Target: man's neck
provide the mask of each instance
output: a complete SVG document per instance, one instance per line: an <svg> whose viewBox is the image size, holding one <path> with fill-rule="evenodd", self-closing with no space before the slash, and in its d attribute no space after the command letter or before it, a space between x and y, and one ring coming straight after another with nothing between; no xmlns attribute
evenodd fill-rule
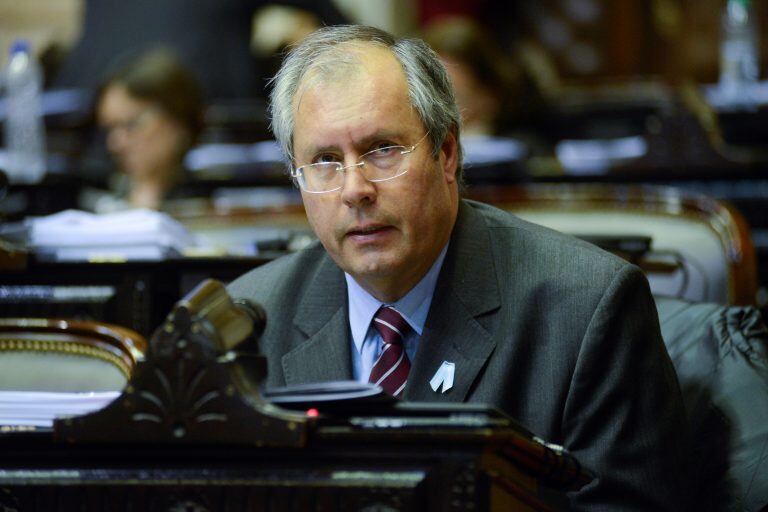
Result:
<svg viewBox="0 0 768 512"><path fill-rule="evenodd" d="M380 282L373 282L355 279L355 280L365 291L378 300L384 303L393 303L395 302L407 294L419 281L415 283L409 283L405 286L389 286L391 283L387 280L383 280ZM419 280L424 277L422 275Z"/></svg>
<svg viewBox="0 0 768 512"><path fill-rule="evenodd" d="M373 297L383 303L391 304L408 294L425 276L434 263L435 259L424 271L414 275L409 279L405 280L399 275L396 280L391 278L373 279L359 279L353 276L353 279L368 293Z"/></svg>
<svg viewBox="0 0 768 512"><path fill-rule="evenodd" d="M379 301L386 304L392 304L403 298L424 280L427 274L439 272L447 251L448 243L446 243L427 268L407 280L400 278L394 284L391 278L377 280L365 279L360 279L347 273L348 277L354 280L357 285L374 298Z"/></svg>

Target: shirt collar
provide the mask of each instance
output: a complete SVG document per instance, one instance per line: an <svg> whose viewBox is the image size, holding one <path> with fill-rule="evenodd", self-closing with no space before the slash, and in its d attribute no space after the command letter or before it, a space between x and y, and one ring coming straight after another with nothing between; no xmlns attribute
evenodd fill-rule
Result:
<svg viewBox="0 0 768 512"><path fill-rule="evenodd" d="M446 244L426 275L404 296L396 302L389 304L400 313L417 334L421 335L429 309L439 273L447 251L448 244ZM345 272L349 302L349 315L351 332L354 344L358 351L361 351L367 332L374 315L382 305L386 304L373 297L356 282L353 277Z"/></svg>

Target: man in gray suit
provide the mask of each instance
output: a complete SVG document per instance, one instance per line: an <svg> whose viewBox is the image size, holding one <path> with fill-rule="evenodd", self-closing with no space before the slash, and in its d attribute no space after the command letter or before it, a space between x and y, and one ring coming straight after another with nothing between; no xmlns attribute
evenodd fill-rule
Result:
<svg viewBox="0 0 768 512"><path fill-rule="evenodd" d="M378 382L391 393L412 401L484 402L498 407L547 440L563 445L598 477L570 500L578 509L685 510L687 497L684 411L674 371L661 339L655 309L645 278L637 268L586 243L526 222L492 207L460 198L461 166L460 121L450 82L434 53L419 40L396 40L384 32L364 27L330 27L314 33L289 54L274 81L271 103L274 132L293 166L292 175L302 192L305 210L320 243L247 273L229 286L232 296L259 302L267 311L268 323L259 345L268 360L267 386L349 379Z"/></svg>

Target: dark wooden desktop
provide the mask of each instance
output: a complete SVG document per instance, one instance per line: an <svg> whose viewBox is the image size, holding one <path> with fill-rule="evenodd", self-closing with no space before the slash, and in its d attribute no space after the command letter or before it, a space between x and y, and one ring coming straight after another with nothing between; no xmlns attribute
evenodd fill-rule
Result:
<svg viewBox="0 0 768 512"><path fill-rule="evenodd" d="M64 511L68 510L217 511L268 510L372 510L430 511L507 510L552 510L564 508L564 495L519 468L517 458L527 456L514 432L507 429L459 429L427 428L368 433L349 427L320 427L313 430L308 445L300 448L259 448L253 445L212 446L203 444L176 446L150 445L61 445L39 435L0 434L3 457L0 467L0 505L6 510Z"/></svg>

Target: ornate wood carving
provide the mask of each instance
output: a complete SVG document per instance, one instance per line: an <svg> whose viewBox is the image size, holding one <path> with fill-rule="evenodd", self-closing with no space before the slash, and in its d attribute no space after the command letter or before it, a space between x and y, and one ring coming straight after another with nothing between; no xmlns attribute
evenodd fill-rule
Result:
<svg viewBox="0 0 768 512"><path fill-rule="evenodd" d="M301 446L305 445L309 419L302 414L280 410L263 401L259 392L259 383L266 373L266 363L261 356L245 352L237 352L233 349L252 334L254 321L246 306L233 304L221 283L208 279L177 304L166 320L153 334L146 360L138 365L123 394L104 409L88 415L56 421L55 430L58 437L69 443L184 443L241 444L278 447Z"/></svg>

